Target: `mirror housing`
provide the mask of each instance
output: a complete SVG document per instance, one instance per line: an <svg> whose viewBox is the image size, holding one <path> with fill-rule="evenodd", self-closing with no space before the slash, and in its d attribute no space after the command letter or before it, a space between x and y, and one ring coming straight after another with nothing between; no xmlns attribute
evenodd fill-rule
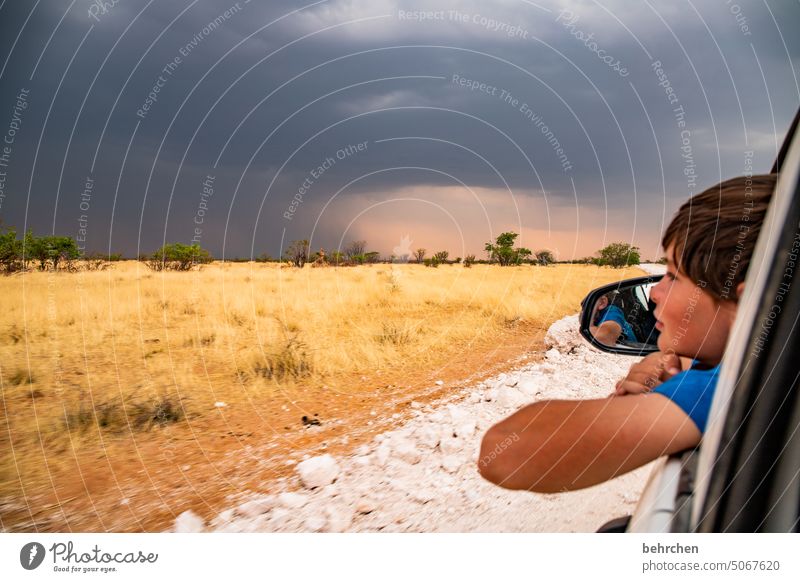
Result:
<svg viewBox="0 0 800 582"><path fill-rule="evenodd" d="M655 305L650 298L650 289L663 278L663 274L629 279L603 286L591 291L581 303L580 333L591 345L602 351L623 355L641 356L658 351L657 341L660 332L654 328L656 320L653 314Z"/></svg>

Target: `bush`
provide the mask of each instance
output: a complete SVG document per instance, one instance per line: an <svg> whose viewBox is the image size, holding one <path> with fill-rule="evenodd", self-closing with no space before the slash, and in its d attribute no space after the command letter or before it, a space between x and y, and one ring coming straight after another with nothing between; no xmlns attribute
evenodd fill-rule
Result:
<svg viewBox="0 0 800 582"><path fill-rule="evenodd" d="M638 265L640 262L639 248L627 243L618 242L612 243L597 252L600 255L598 264L603 265L607 265L615 268L619 268L631 265Z"/></svg>
<svg viewBox="0 0 800 582"><path fill-rule="evenodd" d="M9 229L4 233L0 235L0 269L7 274L17 271L26 269L30 260L38 260L38 266L40 270L58 270L60 265L68 270L74 270L73 261L79 258L81 253L75 240L69 237L53 236L35 237L30 229L25 235L23 240L18 240L15 229Z"/></svg>
<svg viewBox="0 0 800 582"><path fill-rule="evenodd" d="M255 374L267 379L273 379L279 382L288 378L295 379L311 375L312 367L308 357L307 346L294 335L287 336L285 343L276 351L257 361L253 368Z"/></svg>
<svg viewBox="0 0 800 582"><path fill-rule="evenodd" d="M84 266L87 271L99 271L104 270L110 266L107 260L105 255L98 253L94 253L84 257Z"/></svg>
<svg viewBox="0 0 800 582"><path fill-rule="evenodd" d="M75 240L69 237L53 236L35 237L30 230L25 237L25 252L29 257L39 260L39 270L46 270L51 266L54 271L57 271L60 263L70 270L73 268L73 261L81 256Z"/></svg>
<svg viewBox="0 0 800 582"><path fill-rule="evenodd" d="M208 251L201 248L199 244L187 245L180 243L172 243L165 245L153 253L147 260L148 267L155 271L171 270L180 271L187 271L191 269L196 265L210 263L213 259Z"/></svg>
<svg viewBox="0 0 800 582"><path fill-rule="evenodd" d="M296 240L291 243L287 249L285 255L287 260L291 261L294 266L301 268L309 259L309 241L304 239L305 240Z"/></svg>
<svg viewBox="0 0 800 582"><path fill-rule="evenodd" d="M9 379L10 384L17 386L24 384L33 383L35 382L35 378L32 373L27 370L18 369Z"/></svg>
<svg viewBox="0 0 800 582"><path fill-rule="evenodd" d="M501 266L520 265L528 257L532 254L532 250L522 247L514 248L515 239L518 237L518 233L508 232L504 232L497 237L494 244L490 242L485 244L485 249L489 256L490 261L497 261Z"/></svg>
<svg viewBox="0 0 800 582"><path fill-rule="evenodd" d="M552 252L546 249L538 251L535 255L535 260L538 265L546 266L555 262Z"/></svg>
<svg viewBox="0 0 800 582"><path fill-rule="evenodd" d="M384 323L382 325L382 333L377 336L378 342L382 344L404 345L410 342L412 338L411 332L406 328L402 328L393 323Z"/></svg>
<svg viewBox="0 0 800 582"><path fill-rule="evenodd" d="M474 263L476 262L476 258L475 255L468 255L464 257L463 262L463 266L467 268L471 268Z"/></svg>
<svg viewBox="0 0 800 582"><path fill-rule="evenodd" d="M18 271L24 268L24 262L22 258L22 241L18 240L15 229L10 229L0 235L0 268L6 274Z"/></svg>
<svg viewBox="0 0 800 582"><path fill-rule="evenodd" d="M95 426L100 430L110 432L123 432L131 428L135 430L146 431L154 427L178 422L184 418L184 409L180 402L180 398L175 395L163 394L152 400L130 400L126 403L119 397L108 400L91 403L83 396L77 406L71 410L65 410L64 417L64 423L67 430L78 430L82 432Z"/></svg>
<svg viewBox="0 0 800 582"><path fill-rule="evenodd" d="M449 255L449 252L445 250L446 251L440 251L434 254L433 259L434 259L439 263L446 263Z"/></svg>

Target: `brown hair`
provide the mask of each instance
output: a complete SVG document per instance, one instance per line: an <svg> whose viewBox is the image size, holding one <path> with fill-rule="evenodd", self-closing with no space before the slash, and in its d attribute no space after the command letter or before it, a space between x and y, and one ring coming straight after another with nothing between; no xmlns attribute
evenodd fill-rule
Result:
<svg viewBox="0 0 800 582"><path fill-rule="evenodd" d="M736 286L744 280L768 205L777 180L777 173L733 178L712 187L694 196L681 206L664 233L661 245L665 249L674 242L673 261L679 269L718 300L737 300Z"/></svg>

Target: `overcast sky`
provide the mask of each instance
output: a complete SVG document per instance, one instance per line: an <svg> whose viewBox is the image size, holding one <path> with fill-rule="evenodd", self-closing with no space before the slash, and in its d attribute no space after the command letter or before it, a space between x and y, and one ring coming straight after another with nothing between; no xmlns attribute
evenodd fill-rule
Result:
<svg viewBox="0 0 800 582"><path fill-rule="evenodd" d="M637 244L646 258L659 257L659 234L682 201L719 181L748 171L767 172L799 102L800 3L793 1L607 1L597 2L324 0L307 4L282 1L140 0L0 0L0 134L0 218L4 226L85 238L86 251L152 252L164 242L199 242L218 257L278 255L290 240L308 238L314 247L336 248L358 238L386 256L420 247L484 257L483 244L505 230L521 233L518 242L534 250L550 248L562 259L587 256L613 240Z"/></svg>

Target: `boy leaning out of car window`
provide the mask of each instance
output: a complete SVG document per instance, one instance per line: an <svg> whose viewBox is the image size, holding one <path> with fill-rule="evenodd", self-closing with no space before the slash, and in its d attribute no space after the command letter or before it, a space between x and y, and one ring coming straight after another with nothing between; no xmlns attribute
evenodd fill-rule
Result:
<svg viewBox="0 0 800 582"><path fill-rule="evenodd" d="M667 274L651 291L657 322L659 350L633 365L625 378L618 382L610 398L583 400L545 400L528 405L489 429L482 442L478 471L487 479L505 488L547 492L573 490L594 485L639 467L663 455L677 452L698 445L705 428L720 365L744 287L744 279L777 177L773 174L730 179L693 197L680 208L661 238L667 259Z"/></svg>

